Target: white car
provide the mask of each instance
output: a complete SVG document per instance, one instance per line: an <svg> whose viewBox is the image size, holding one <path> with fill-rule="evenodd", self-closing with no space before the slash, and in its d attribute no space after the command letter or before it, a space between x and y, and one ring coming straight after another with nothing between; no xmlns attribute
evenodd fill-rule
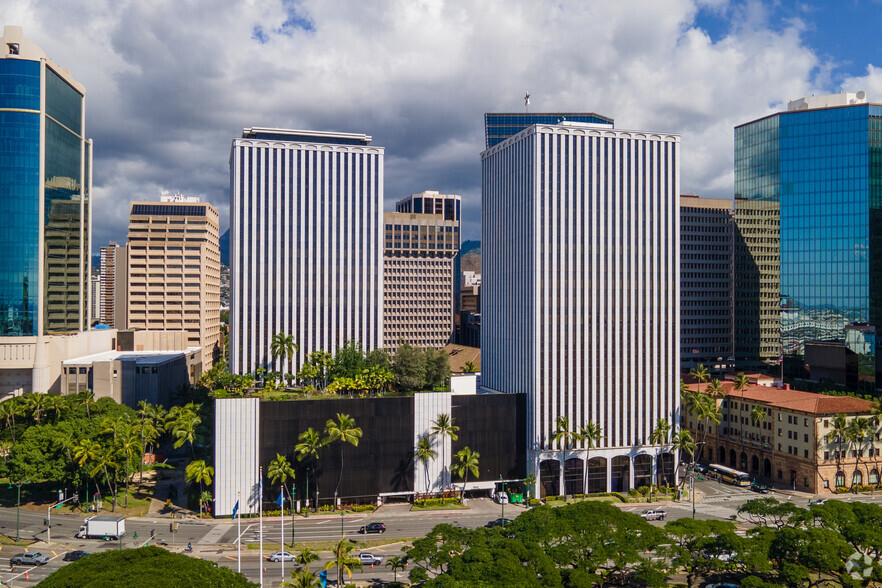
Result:
<svg viewBox="0 0 882 588"><path fill-rule="evenodd" d="M290 562L295 561L295 556L288 552L279 551L272 554L268 556L268 560L272 562L282 562L280 561Z"/></svg>
<svg viewBox="0 0 882 588"><path fill-rule="evenodd" d="M647 521L660 520L664 520L666 516L665 510L644 510L639 514L643 519Z"/></svg>
<svg viewBox="0 0 882 588"><path fill-rule="evenodd" d="M495 501L499 504L509 504L509 499L507 493L497 493L494 498Z"/></svg>
<svg viewBox="0 0 882 588"><path fill-rule="evenodd" d="M382 563L384 557L365 552L361 552L358 556L360 563L364 565L378 565Z"/></svg>

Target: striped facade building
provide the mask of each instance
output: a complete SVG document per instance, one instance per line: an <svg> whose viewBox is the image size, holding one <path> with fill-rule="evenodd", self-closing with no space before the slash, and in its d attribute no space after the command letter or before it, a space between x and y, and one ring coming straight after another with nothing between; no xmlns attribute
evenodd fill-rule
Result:
<svg viewBox="0 0 882 588"><path fill-rule="evenodd" d="M231 368L234 373L248 373L262 366L281 371L298 371L309 354L318 350L333 352L349 340L360 343L366 352L383 345L383 148L370 145L371 137L361 134L254 128L248 128L232 144L230 161L231 183L231 297L230 330ZM274 366L270 351L272 337L279 332L293 336L300 349L291 366L283 357Z"/></svg>
<svg viewBox="0 0 882 588"><path fill-rule="evenodd" d="M487 391L527 394L527 469L536 475L541 495L551 495L628 489L659 481L674 482L676 457L664 446L650 445L649 437L661 417L672 423L678 422L679 302L679 135L616 130L607 125L564 122L556 125L531 125L482 153L482 380ZM598 448L588 450L583 441L566 447L552 440L560 416L567 417L571 433L590 422L600 425L602 436Z"/></svg>

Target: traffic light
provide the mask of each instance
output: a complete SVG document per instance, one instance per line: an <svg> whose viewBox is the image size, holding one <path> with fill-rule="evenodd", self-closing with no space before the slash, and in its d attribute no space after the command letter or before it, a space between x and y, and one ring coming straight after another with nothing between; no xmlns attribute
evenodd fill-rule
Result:
<svg viewBox="0 0 882 588"><path fill-rule="evenodd" d="M133 535L133 539L137 539L138 538L138 534L136 530Z"/></svg>
<svg viewBox="0 0 882 588"><path fill-rule="evenodd" d="M44 517L43 525L48 527L49 525L49 520L45 518Z"/></svg>
<svg viewBox="0 0 882 588"><path fill-rule="evenodd" d="M174 533L174 523L169 522L169 531L170 533Z"/></svg>
<svg viewBox="0 0 882 588"><path fill-rule="evenodd" d="M151 529L151 531L150 538L153 539L155 538L155 533L156 533L155 529Z"/></svg>

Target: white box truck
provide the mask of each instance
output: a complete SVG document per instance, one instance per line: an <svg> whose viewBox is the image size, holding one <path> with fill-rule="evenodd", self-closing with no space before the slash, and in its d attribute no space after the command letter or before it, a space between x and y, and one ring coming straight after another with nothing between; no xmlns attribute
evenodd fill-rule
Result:
<svg viewBox="0 0 882 588"><path fill-rule="evenodd" d="M84 519L84 524L76 534L76 538L85 538L90 539L95 538L109 540L117 540L125 534L125 518L113 516L95 516Z"/></svg>

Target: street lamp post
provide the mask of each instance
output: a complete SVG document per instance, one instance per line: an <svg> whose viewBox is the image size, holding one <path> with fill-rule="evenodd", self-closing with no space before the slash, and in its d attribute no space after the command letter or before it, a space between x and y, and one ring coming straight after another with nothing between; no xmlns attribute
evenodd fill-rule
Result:
<svg viewBox="0 0 882 588"><path fill-rule="evenodd" d="M500 499L501 509L502 527L504 528L505 524L504 509L505 503L507 499L507 495L505 493L505 482L501 475L499 478L502 483L502 492L505 498Z"/></svg>
<svg viewBox="0 0 882 588"><path fill-rule="evenodd" d="M28 483L26 480L25 482L11 483L9 486L10 490L14 484L17 488L17 504L16 537L16 542L20 541L20 502L21 486Z"/></svg>
<svg viewBox="0 0 882 588"><path fill-rule="evenodd" d="M310 469L307 465L306 472L306 511L305 515L307 519L309 516L310 503L309 486L309 477Z"/></svg>
<svg viewBox="0 0 882 588"><path fill-rule="evenodd" d="M341 510L341 514L340 512L341 518L341 539L345 536L344 533L344 511Z"/></svg>

